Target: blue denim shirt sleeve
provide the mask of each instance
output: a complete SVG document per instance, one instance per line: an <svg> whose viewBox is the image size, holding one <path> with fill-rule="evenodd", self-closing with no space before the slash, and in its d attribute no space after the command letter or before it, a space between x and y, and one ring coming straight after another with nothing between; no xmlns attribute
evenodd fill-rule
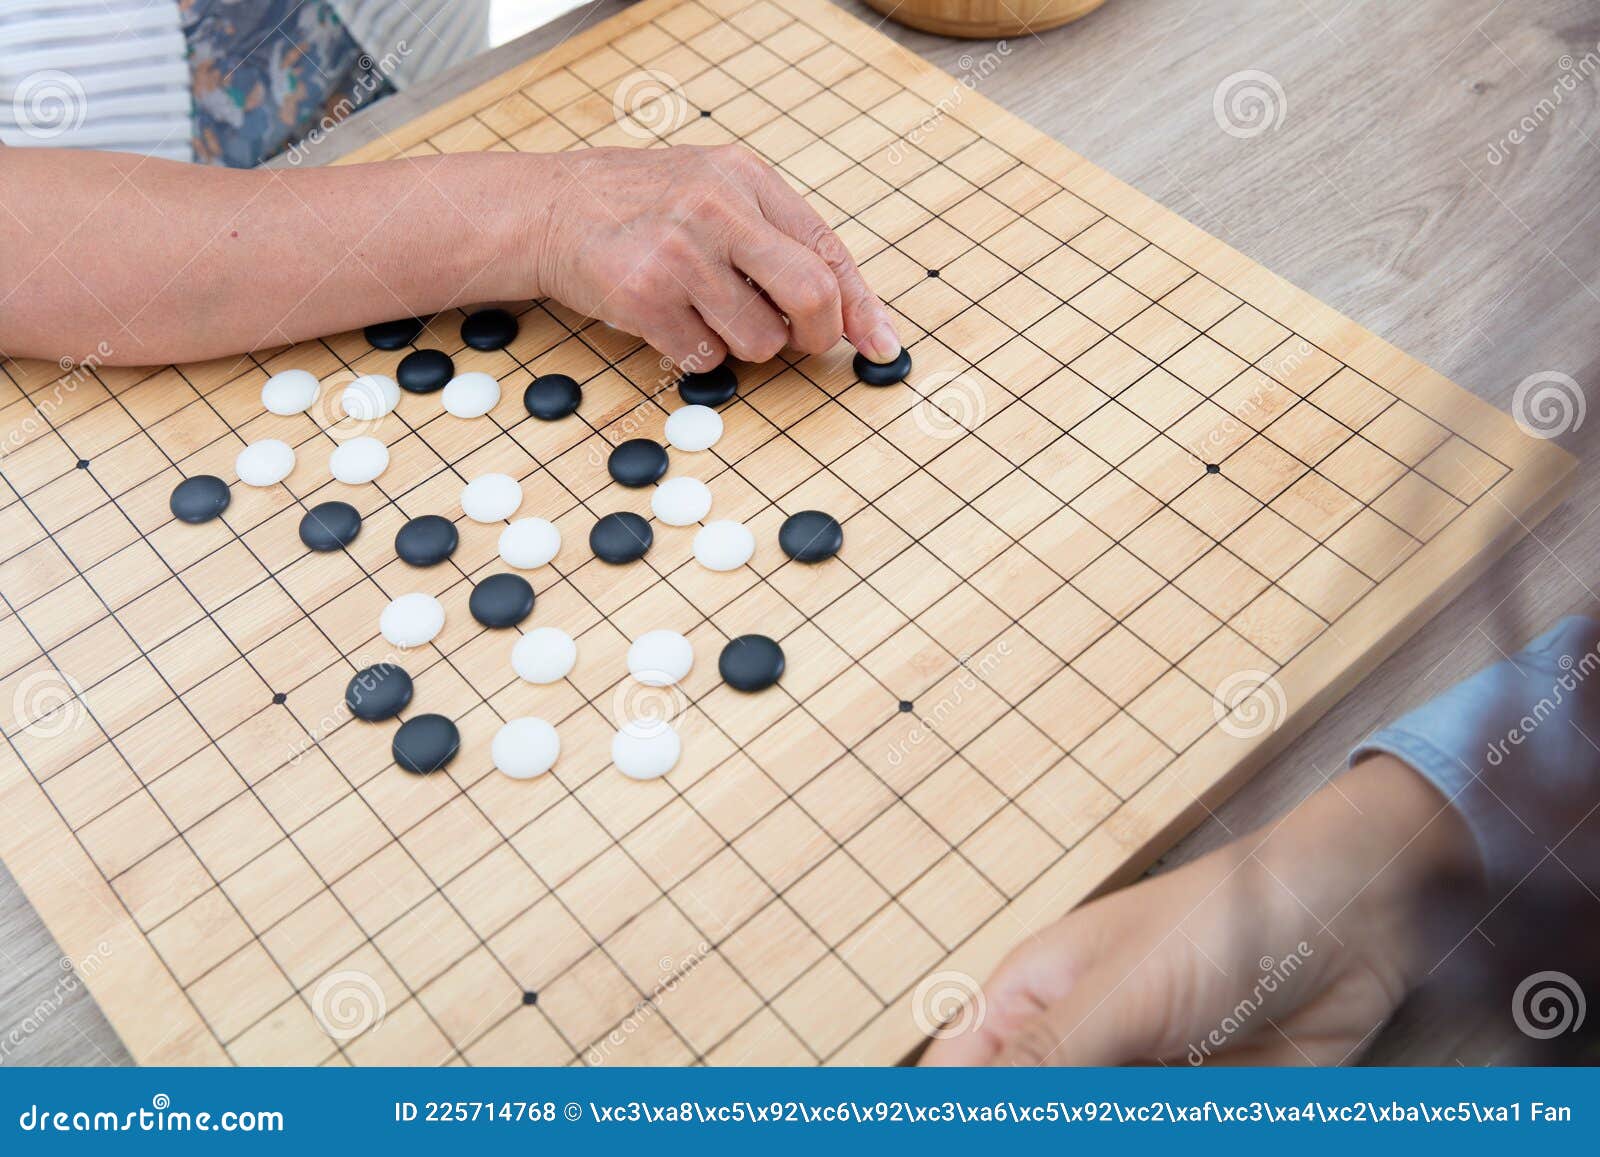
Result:
<svg viewBox="0 0 1600 1157"><path fill-rule="evenodd" d="M1465 819L1475 839L1492 889L1514 888L1550 858L1561 856L1561 844L1600 803L1600 621L1576 616L1566 618L1514 656L1482 670L1373 734L1351 752L1350 762L1381 751L1408 763L1437 787Z"/></svg>

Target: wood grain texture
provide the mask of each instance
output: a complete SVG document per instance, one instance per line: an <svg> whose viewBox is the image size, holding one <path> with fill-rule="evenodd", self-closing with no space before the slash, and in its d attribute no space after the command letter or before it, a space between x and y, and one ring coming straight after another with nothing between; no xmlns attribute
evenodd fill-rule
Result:
<svg viewBox="0 0 1600 1157"><path fill-rule="evenodd" d="M1317 310L1306 307L1306 314L1301 322L1296 322L1297 325L1315 326L1319 325L1328 326L1325 334L1318 334L1323 341L1333 342L1337 346L1343 342L1350 348L1343 353L1348 357L1354 357L1358 359L1365 357L1377 358L1374 365L1387 355L1385 350L1380 347L1375 347L1367 352L1362 352L1362 339L1348 334L1340 334L1338 328L1338 322L1334 322L1333 318L1318 317ZM1133 836L1128 842L1099 850L1098 856L1089 856L1096 864L1103 859L1114 859L1120 856L1130 856L1135 859L1148 849L1143 845L1150 840L1149 831L1162 832L1163 817L1160 813L1160 808L1156 808L1143 818L1151 824L1148 828L1142 824L1133 824ZM982 947L982 951L970 951L963 959L963 964L976 970L981 970L982 964L993 952L1003 948L1003 944L997 943ZM1026 56L1006 62L1006 66L996 72L983 83L987 89L1004 82L1006 75L1016 75L1016 69L1022 66L1022 62L1026 61ZM1042 919L1054 913L1053 904L1058 904L1067 896L1078 894L1069 889L1063 893L1058 890L1058 895L1048 898L1038 899L1036 915ZM1280 792L1285 791L1289 794L1301 794L1307 783L1316 783L1302 766L1300 776L1291 776L1290 781L1286 787L1280 787ZM1261 146L1265 143L1268 148L1281 139L1287 139L1279 136L1262 136L1262 138L1255 138L1251 141L1239 142L1232 139L1227 139L1227 148L1234 149L1245 146ZM1430 384L1423 380L1426 376L1419 375L1416 384L1419 399L1437 393L1437 381ZM1439 675L1436 671L1433 678L1441 683L1448 682L1461 670L1461 666L1456 666L1460 659L1451 659L1448 670ZM1542 144L1537 137L1521 156L1528 158L1528 163L1538 163L1539 158L1547 156L1538 151ZM1174 227L1168 222L1163 226L1162 214L1153 213L1142 227L1157 232L1166 227ZM1294 234L1298 235L1305 230L1313 230L1318 228L1318 221L1303 221L1297 217L1294 221ZM1294 93L1299 90L1290 81L1290 75L1280 75L1290 96L1290 111L1293 116L1294 104ZM1502 261L1511 261L1524 251L1516 245L1507 245L1506 250L1501 256ZM1254 288L1269 296L1275 293L1280 293L1280 288L1269 280ZM1347 746L1350 740L1358 737L1354 735L1345 735L1332 739L1333 746L1338 747ZM1307 705L1305 710L1307 715L1321 705L1314 694L1304 701ZM1386 632L1373 628L1371 632L1371 641L1378 643L1383 643ZM1107 16L1103 13L1080 27L1087 29L1096 26L1096 23ZM1071 887L1093 887L1093 880L1080 879ZM1182 823L1183 817L1180 809L1178 815L1166 817L1166 823ZM904 1018L899 1018L899 1024L892 1029L887 1027L882 1031L893 1036L894 1029L904 1026ZM1468 293L1475 287L1469 281L1460 286L1462 293ZM1539 317L1544 318L1540 325L1549 325L1550 312L1540 312ZM1166 118L1158 117L1151 117L1152 122L1162 126L1166 126ZM1341 265L1337 262L1329 262L1334 268L1333 272L1338 272L1339 267L1349 267L1349 261ZM1032 50L1032 42L1027 45L1018 46L1019 54ZM1493 267L1493 261L1479 273L1486 276ZM1248 200L1251 194L1250 189L1241 189L1240 194ZM1190 178L1183 182L1187 186L1195 186L1196 182L1192 178L1192 174L1189 174ZM1282 198L1267 198L1272 205L1280 205ZM1227 823L1227 816L1233 815L1224 809L1221 814L1224 818L1221 823ZM1287 307L1294 307L1294 302L1284 298L1282 303ZM1244 30L1238 30L1237 35L1241 38L1249 38ZM1125 143L1130 134L1123 133L1123 147L1132 147ZM1182 237L1175 237L1169 242L1175 244L1181 242ZM1504 290L1500 290L1503 297L1508 298L1513 295ZM892 1018L886 1018L879 1022L888 1026ZM1477 419L1470 418L1470 413L1466 420L1473 424L1477 424ZM1210 271L1221 277L1222 273L1218 268ZM1556 242L1563 242L1564 237L1551 237ZM1168 168L1168 162L1164 161L1159 163L1162 168ZM1198 255L1194 257L1196 264L1203 264ZM1138 834L1146 831L1146 836L1142 841ZM1443 60L1448 64L1451 56L1443 56ZM1327 181L1324 177L1322 181L1314 182L1319 186ZM1239 153L1238 157L1244 158L1251 154ZM869 1033L863 1040L871 1040L873 1035ZM1210 115L1210 107L1206 104L1206 115ZM1226 264L1226 254L1222 254L1221 260ZM1530 270L1530 274L1536 274L1538 267ZM1399 627L1390 627L1390 631L1394 629L1403 629L1404 624ZM1437 643L1435 643L1435 659L1438 655ZM1449 117L1441 117L1440 124L1446 121ZM1308 196L1315 195L1315 190L1311 189ZM1475 547L1468 554L1477 554ZM1429 155L1430 162L1438 159ZM1178 29L1181 29L1182 21L1178 21ZM1389 302L1390 307L1397 307L1393 302ZM1110 11L1114 11L1118 7L1114 5ZM1490 173L1490 176L1498 176L1498 173ZM1538 619L1538 613L1534 613L1534 619ZM1190 131L1194 131L1194 126L1190 125ZM1331 767L1331 763L1326 763L1325 767ZM1578 225L1579 220L1570 223ZM1579 262L1579 269L1582 269L1582 262ZM1278 182L1278 187L1282 187L1282 182ZM1560 595L1555 595L1555 599L1560 599ZM1532 368L1545 368L1537 365ZM1087 124L1089 118L1083 118ZM1333 213L1334 219L1339 213ZM1378 373L1375 367L1372 373ZM1426 649L1421 652L1427 655ZM1462 574L1462 578L1466 578L1466 574ZM1304 688L1296 688L1296 690L1304 690ZM1194 217L1198 214L1189 213ZM1451 207L1446 204L1446 210ZM1592 253L1592 246L1590 246L1590 253ZM1492 421L1489 426L1494 426ZM930 92L930 99L933 99Z"/></svg>

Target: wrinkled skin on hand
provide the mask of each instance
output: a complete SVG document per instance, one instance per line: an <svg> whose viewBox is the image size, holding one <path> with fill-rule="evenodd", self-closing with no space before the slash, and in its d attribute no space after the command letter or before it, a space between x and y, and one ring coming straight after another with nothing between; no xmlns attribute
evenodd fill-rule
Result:
<svg viewBox="0 0 1600 1157"><path fill-rule="evenodd" d="M542 291L578 311L635 334L686 369L707 370L729 355L748 362L766 361L787 346L808 353L825 353L843 336L873 361L891 361L901 349L888 312L865 282L842 241L779 174L742 146L680 146L667 149L604 148L549 155L540 160L551 167L540 187L557 189L545 209L535 278Z"/></svg>

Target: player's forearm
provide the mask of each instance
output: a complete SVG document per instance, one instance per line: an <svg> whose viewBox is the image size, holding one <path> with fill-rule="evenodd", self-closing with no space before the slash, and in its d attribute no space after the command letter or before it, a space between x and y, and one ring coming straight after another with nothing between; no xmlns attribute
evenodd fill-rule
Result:
<svg viewBox="0 0 1600 1157"><path fill-rule="evenodd" d="M19 357L78 358L91 349L112 364L154 364L204 358L287 343L405 315L424 315L453 305L539 295L533 277L539 231L538 158L496 154L432 157L367 165L285 171L214 169L118 154L39 149L0 149L0 351Z"/></svg>

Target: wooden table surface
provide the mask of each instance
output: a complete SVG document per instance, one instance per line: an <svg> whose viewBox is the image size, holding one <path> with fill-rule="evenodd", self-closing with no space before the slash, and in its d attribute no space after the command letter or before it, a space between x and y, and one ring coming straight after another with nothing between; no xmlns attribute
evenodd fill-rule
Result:
<svg viewBox="0 0 1600 1157"><path fill-rule="evenodd" d="M980 67L994 43L944 40L883 22L884 31L954 74L970 73L985 95L1496 405L1508 409L1517 384L1532 374L1556 370L1587 386L1600 371L1600 201L1593 190L1600 163L1600 11L1584 0L1389 0L1282 3L1278 0L1112 0L1094 15L1064 29L1014 39ZM1368 731L1525 640L1560 615L1597 604L1590 582L1600 556L1600 473L1586 468L1600 453L1586 423L1562 440L1582 460L1572 497L1497 567L1456 600L1156 867L1178 864L1286 813L1339 769L1348 748ZM0 1064L127 1064L128 1056L15 884L0 868ZM427 84L369 109L330 133L311 159L330 160L626 5L600 0ZM1476 1025L1420 999L1377 1037L1371 1059L1394 1063L1480 1063L1495 1059L1501 1044L1492 1016ZM1243 69L1267 72L1282 87L1284 114L1279 127L1244 139L1221 131L1212 106L1219 83ZM842 6L876 25L882 18L848 0Z"/></svg>

